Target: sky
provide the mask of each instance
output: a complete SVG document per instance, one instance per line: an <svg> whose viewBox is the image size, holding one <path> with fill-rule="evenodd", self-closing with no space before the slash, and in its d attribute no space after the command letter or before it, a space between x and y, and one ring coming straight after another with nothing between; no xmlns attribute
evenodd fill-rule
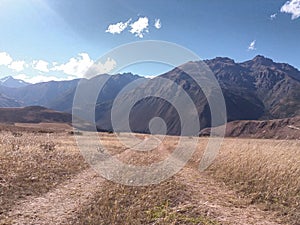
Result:
<svg viewBox="0 0 300 225"><path fill-rule="evenodd" d="M220 56L233 58L237 63L248 60L259 54L271 58L275 61L289 63L300 70L300 0L253 0L249 1L237 0L138 0L0 0L0 77L11 76L33 83L52 80L67 80L84 77L86 72L99 58L112 49L131 42L147 40L160 40L175 43L193 51L202 59L210 59ZM169 70L171 66L150 63L128 67L121 72L129 72L146 76L158 75ZM97 73L109 73L115 66L116 62L109 58L104 62L99 63Z"/></svg>

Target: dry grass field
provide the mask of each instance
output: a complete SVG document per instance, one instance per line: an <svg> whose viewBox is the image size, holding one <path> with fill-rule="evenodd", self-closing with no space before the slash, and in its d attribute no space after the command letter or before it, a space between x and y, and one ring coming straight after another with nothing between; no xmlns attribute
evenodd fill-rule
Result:
<svg viewBox="0 0 300 225"><path fill-rule="evenodd" d="M226 139L220 154L218 158L207 172L215 178L226 183L237 190L245 196L251 199L251 203L263 204L265 210L273 209L279 212L278 216L288 218L296 224L300 222L300 140L258 140L236 139Z"/></svg>
<svg viewBox="0 0 300 225"><path fill-rule="evenodd" d="M0 153L1 157L0 170L0 192L1 196L0 203L0 218L3 223L10 221L6 212L21 199L31 196L39 196L48 192L48 191L67 179L70 179L73 175L88 167L83 158L78 152L74 140L70 138L68 132L53 132L48 129L26 129L17 127L10 127L6 126L0 133Z"/></svg>
<svg viewBox="0 0 300 225"><path fill-rule="evenodd" d="M199 173L198 168L200 159L207 142L207 138L200 138L198 149L184 169L174 176L157 185L152 185L144 187L132 187L114 183L103 179L91 170L80 153L73 134L65 128L55 132L44 130L40 127L31 128L17 127L4 127L0 133L0 224L292 224L296 225L300 218L300 140L288 140L225 139L219 155L213 164L205 172ZM146 165L158 160L163 160L176 146L178 137L166 137L161 146L150 152L132 152L117 140L114 134L99 133L101 140L106 148L121 161L138 165ZM77 134L92 146L96 147L97 143L89 142L89 136ZM196 137L184 139L187 147ZM140 139L146 139L148 135L137 135Z"/></svg>

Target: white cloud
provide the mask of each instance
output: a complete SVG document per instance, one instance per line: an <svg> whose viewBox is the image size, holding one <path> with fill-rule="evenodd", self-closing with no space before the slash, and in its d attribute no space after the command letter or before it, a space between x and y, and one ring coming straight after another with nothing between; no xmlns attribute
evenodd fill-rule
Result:
<svg viewBox="0 0 300 225"><path fill-rule="evenodd" d="M110 24L105 32L107 32L113 34L119 34L127 28L131 20L130 18L128 21L124 23L125 22L121 22L114 24Z"/></svg>
<svg viewBox="0 0 300 225"><path fill-rule="evenodd" d="M49 72L49 68L48 67L49 63L43 60L36 60L32 62L32 67L37 70L43 72Z"/></svg>
<svg viewBox="0 0 300 225"><path fill-rule="evenodd" d="M277 13L272 14L270 16L271 21L272 20L276 19L277 15Z"/></svg>
<svg viewBox="0 0 300 225"><path fill-rule="evenodd" d="M86 75L90 76L94 76L96 75L109 73L111 71L116 67L116 61L110 58L106 58L108 59L103 63L102 63L99 61L93 64L86 73Z"/></svg>
<svg viewBox="0 0 300 225"><path fill-rule="evenodd" d="M19 79L25 81L26 81L26 79L30 78L25 74L19 74L13 77L16 79Z"/></svg>
<svg viewBox="0 0 300 225"><path fill-rule="evenodd" d="M8 53L4 52L0 52L0 65L9 65L13 60Z"/></svg>
<svg viewBox="0 0 300 225"><path fill-rule="evenodd" d="M64 78L60 78L53 76L48 76L40 75L36 75L38 76L34 76L30 78L26 79L26 81L33 84L43 82L53 81L57 81L68 80Z"/></svg>
<svg viewBox="0 0 300 225"><path fill-rule="evenodd" d="M147 75L143 77L146 77L144 78L153 79L157 77L158 76L152 75Z"/></svg>
<svg viewBox="0 0 300 225"><path fill-rule="evenodd" d="M12 61L14 62L10 62L12 63L8 65L8 68L12 69L18 72L22 71L22 69L23 71L26 64L25 61Z"/></svg>
<svg viewBox="0 0 300 225"><path fill-rule="evenodd" d="M149 30L148 29L149 21L147 17L140 17L138 20L131 24L130 25L131 29L130 32L136 36L140 38L142 38L144 37L144 33L147 32L148 34Z"/></svg>
<svg viewBox="0 0 300 225"><path fill-rule="evenodd" d="M128 21L124 22L119 22L115 24L110 24L105 32L113 34L119 34L123 32L126 28L129 28L129 32L136 36L136 37L143 38L145 34L149 32L149 21L148 17L139 17L137 20L132 23L131 24L132 19L130 18ZM155 19L154 26L156 29L160 29L162 27L161 20L159 19Z"/></svg>
<svg viewBox="0 0 300 225"><path fill-rule="evenodd" d="M83 77L88 70L93 64L94 62L89 56L87 53L79 53L77 57L74 57L70 59L69 60L67 63L55 66L52 70L55 71L61 71L68 75L71 75L79 77Z"/></svg>
<svg viewBox="0 0 300 225"><path fill-rule="evenodd" d="M256 40L253 40L248 47L248 50L251 51L256 50L255 44L256 46Z"/></svg>
<svg viewBox="0 0 300 225"><path fill-rule="evenodd" d="M104 73L108 73L116 66L116 62L112 59L108 58L106 62L102 64L101 62L96 62L96 63L91 59L87 53L79 53L77 57L71 58L67 63L55 66L52 70L55 71L61 71L68 75L70 75L75 76L80 78L85 76L86 75L90 75L88 76L95 75Z"/></svg>
<svg viewBox="0 0 300 225"><path fill-rule="evenodd" d="M52 81L58 81L67 80L71 80L75 78L70 76L66 78L60 78L53 76L38 75L36 76L31 77L25 74L19 74L13 77L19 79L20 79L29 83L35 84L36 83Z"/></svg>
<svg viewBox="0 0 300 225"><path fill-rule="evenodd" d="M30 70L34 69L40 72L44 72L34 76L29 76L23 73L17 74L16 78L32 83L44 82L54 80L58 81L61 80L67 80L85 77L86 76L93 76L106 73L110 73L117 65L116 61L108 57L105 62L96 61L92 60L87 53L80 53L75 57L70 58L66 63L60 63L56 62L50 63L43 60L35 60L30 63L29 64L22 60L18 61L14 61L7 53L1 51L0 56L0 65L4 65L8 68L20 72L27 68L31 66ZM58 73L53 73L55 71Z"/></svg>
<svg viewBox="0 0 300 225"><path fill-rule="evenodd" d="M292 15L291 19L293 20L299 18L300 16L300 0L290 0L292 1L288 1L281 7L280 12L291 14L292 14Z"/></svg>
<svg viewBox="0 0 300 225"><path fill-rule="evenodd" d="M160 29L162 25L161 26L161 22L160 19L155 19L155 25L154 23L155 28Z"/></svg>

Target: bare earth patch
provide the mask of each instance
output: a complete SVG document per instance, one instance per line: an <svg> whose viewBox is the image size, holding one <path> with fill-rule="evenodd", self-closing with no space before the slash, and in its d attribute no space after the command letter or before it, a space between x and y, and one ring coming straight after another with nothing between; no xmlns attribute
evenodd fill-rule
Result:
<svg viewBox="0 0 300 225"><path fill-rule="evenodd" d="M48 133L47 131L40 133L40 129L26 130L18 130L14 129L11 131L0 131L0 195L0 220L5 222L8 218L8 211L18 202L29 197L35 197L43 195L61 183L71 178L81 171L87 168L87 165L76 147L73 137L67 133Z"/></svg>
<svg viewBox="0 0 300 225"><path fill-rule="evenodd" d="M11 210L9 214L9 218L12 218L11 223L14 224L52 224L69 224L81 208L86 206L90 203L91 199L101 186L104 179L100 177L96 172L90 169L79 174L69 181L57 186L55 189L50 191L43 196L35 197L30 197L21 201L13 208Z"/></svg>
<svg viewBox="0 0 300 225"><path fill-rule="evenodd" d="M143 187L127 187L107 182L91 169L84 171L69 181L58 186L53 190L42 196L38 197L31 197L25 200L19 201L9 214L11 224L88 224L107 224L107 222L120 222L128 220L127 222L144 222L142 224L150 224L155 221L158 224L168 224L172 222L181 222L185 221L185 224L199 224L192 221L205 221L209 224L266 224L270 225L281 224L280 221L276 221L275 217L268 212L263 212L253 205L249 205L249 200L237 197L236 193L227 189L226 186L218 184L210 178L194 170L188 168L181 171L175 178L175 180L162 183L162 185L155 185L147 188ZM107 200L98 202L95 198L103 200L103 196L107 196L107 192L115 196L114 201ZM107 217L102 217L103 211L99 213L97 208L106 207ZM121 193L125 198L132 198L130 204L122 198ZM121 215L114 211L122 210L126 209ZM131 213L138 210L140 215ZM143 204L149 208L145 208L139 204ZM168 195L158 196L163 193ZM156 193L156 196L150 195ZM162 210L166 210L165 214Z"/></svg>

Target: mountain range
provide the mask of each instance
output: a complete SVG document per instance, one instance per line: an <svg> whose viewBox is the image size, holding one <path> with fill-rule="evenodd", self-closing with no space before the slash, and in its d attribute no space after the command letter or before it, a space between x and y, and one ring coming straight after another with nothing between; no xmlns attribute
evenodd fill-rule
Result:
<svg viewBox="0 0 300 225"><path fill-rule="evenodd" d="M300 71L286 63L278 63L268 58L259 55L251 60L239 63L227 57L219 57L204 61L216 76L225 98L228 122L238 120L268 120L299 116L300 112ZM211 126L210 109L207 100L200 88L188 74L190 72L200 76L197 69L202 62L187 62L187 63L155 78L150 79L129 73L113 75L103 74L90 79L83 79L84 83L88 87L108 79L100 93L96 106L96 122L99 129L104 130L112 130L111 117L111 109L114 99L123 88L133 81L139 81L139 85L128 90L124 97L131 98L137 94L145 93L154 89L159 97L167 89L160 82L159 78L169 79L182 87L191 98L195 105L199 115L201 129ZM79 79L68 81L55 81L33 84L18 82L21 86L9 85L14 78L10 78L10 83L2 80L0 84L0 107L12 107L37 105L60 111L71 113L74 96ZM149 121L154 117L159 116L165 120L168 134L180 134L180 118L174 107L163 99L155 97L148 97L135 104L130 113L130 124L132 131L149 133Z"/></svg>
<svg viewBox="0 0 300 225"><path fill-rule="evenodd" d="M16 79L11 76L6 76L8 77L1 78L0 81L0 85L12 88L17 88L26 86L30 84L30 83L24 81L20 79Z"/></svg>

